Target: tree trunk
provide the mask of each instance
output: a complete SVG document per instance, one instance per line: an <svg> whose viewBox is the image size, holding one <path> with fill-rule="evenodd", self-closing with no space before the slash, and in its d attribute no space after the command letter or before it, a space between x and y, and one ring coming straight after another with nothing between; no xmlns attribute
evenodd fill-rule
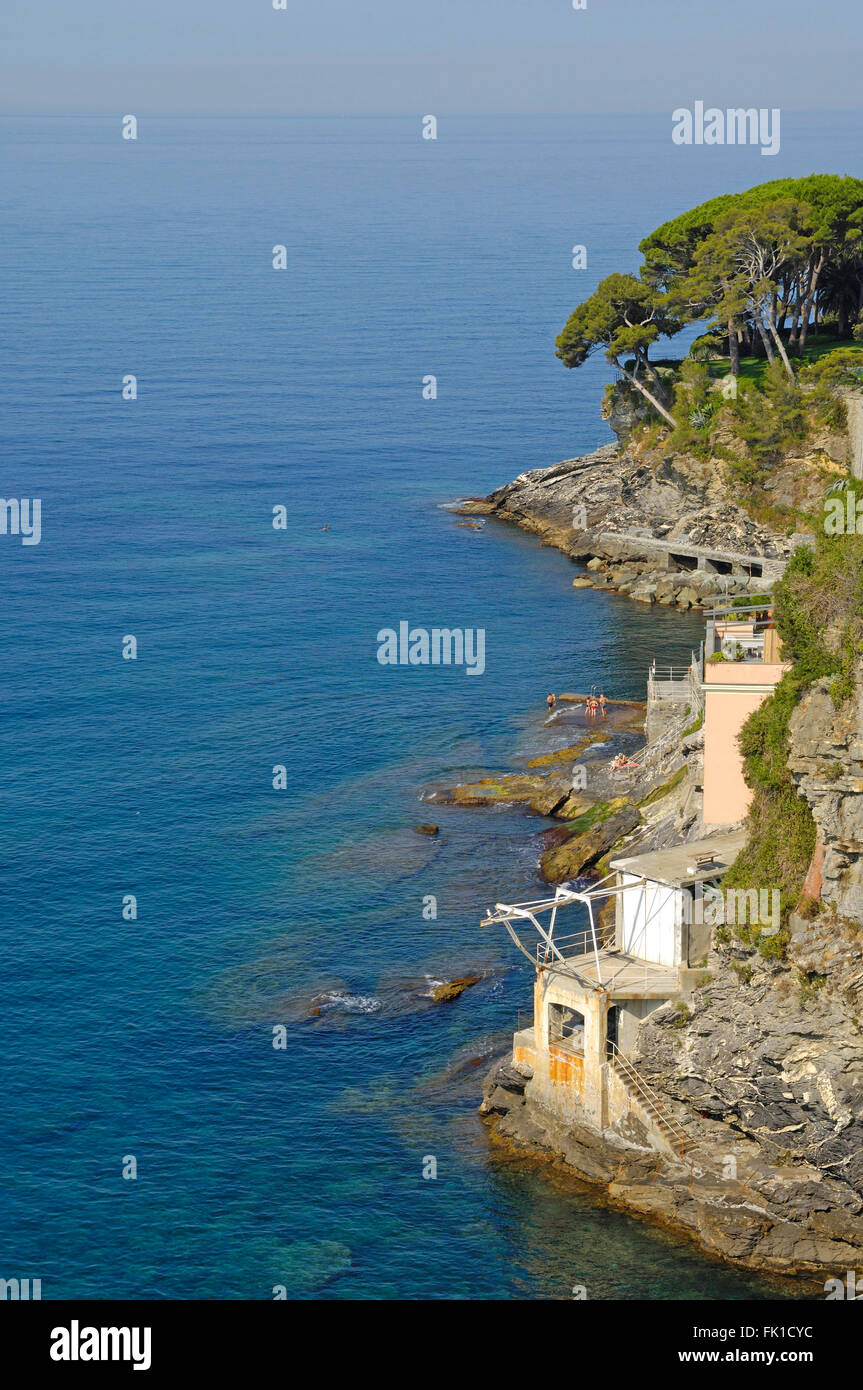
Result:
<svg viewBox="0 0 863 1390"><path fill-rule="evenodd" d="M794 381L794 374L784 345L776 325L774 312L772 302L768 300L767 307L767 318L768 326L788 375L791 380Z"/></svg>
<svg viewBox="0 0 863 1390"><path fill-rule="evenodd" d="M740 369L740 357L738 335L732 319L729 319L727 327L728 335L729 351L730 371L735 377L739 375Z"/></svg>
<svg viewBox="0 0 863 1390"><path fill-rule="evenodd" d="M641 358L641 364L653 386L655 393L661 402L666 405L669 403L669 397L664 384L652 364L647 357Z"/></svg>
<svg viewBox="0 0 863 1390"><path fill-rule="evenodd" d="M755 311L755 324L764 347L766 356L769 363L775 362L775 355L760 313Z"/></svg>
<svg viewBox="0 0 863 1390"><path fill-rule="evenodd" d="M798 274L795 278L794 289L794 312L788 346L791 351L796 351L800 329L802 304L804 296L802 276Z"/></svg>
<svg viewBox="0 0 863 1390"><path fill-rule="evenodd" d="M625 370L618 360L613 358L612 363L626 380L637 389L662 417L674 428L678 428L678 422L665 407L644 385L635 375Z"/></svg>
<svg viewBox="0 0 863 1390"><path fill-rule="evenodd" d="M798 354L802 355L805 349L809 325L809 318L817 290L818 282L825 258L824 250L820 249L817 262L813 267L805 300L801 311L801 327L799 341Z"/></svg>

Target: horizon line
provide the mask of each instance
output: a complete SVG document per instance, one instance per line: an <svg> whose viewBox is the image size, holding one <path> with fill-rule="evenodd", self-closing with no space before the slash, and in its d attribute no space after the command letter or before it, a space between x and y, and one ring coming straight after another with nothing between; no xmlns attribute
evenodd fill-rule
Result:
<svg viewBox="0 0 863 1390"><path fill-rule="evenodd" d="M420 114L419 107L412 111L390 112L354 112L319 111L299 112L269 111L248 112L234 111L191 111L147 110L139 107L136 113L146 115L150 119L336 119L352 120L373 119L416 119ZM662 115L675 108L663 107L638 110L511 111L475 112L444 110L444 116L457 119L518 119L525 118L550 119L573 118L584 116L618 119ZM59 119L92 118L112 119L124 113L118 108L110 111L44 111L0 110L0 118ZM800 115L813 114L834 115L863 114L863 105L855 107L800 107L780 105L778 109ZM440 108L435 114L440 118Z"/></svg>

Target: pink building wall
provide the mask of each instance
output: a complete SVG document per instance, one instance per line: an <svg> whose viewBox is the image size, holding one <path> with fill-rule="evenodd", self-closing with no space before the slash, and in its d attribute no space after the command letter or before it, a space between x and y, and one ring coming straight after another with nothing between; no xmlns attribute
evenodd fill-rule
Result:
<svg viewBox="0 0 863 1390"><path fill-rule="evenodd" d="M750 714L766 699L788 667L786 663L740 662L722 662L705 665L704 691L705 699L704 735L704 792L703 819L705 825L723 825L735 822L747 815L752 793L743 779L743 763L737 740L741 727Z"/></svg>

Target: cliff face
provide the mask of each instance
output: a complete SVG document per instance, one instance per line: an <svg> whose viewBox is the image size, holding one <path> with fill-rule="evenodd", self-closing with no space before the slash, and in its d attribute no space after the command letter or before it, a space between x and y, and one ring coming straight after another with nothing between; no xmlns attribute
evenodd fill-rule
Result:
<svg viewBox="0 0 863 1390"><path fill-rule="evenodd" d="M715 934L705 978L694 994L687 1026L678 1028L669 1008L659 1011L642 1025L636 1064L665 1096L687 1104L699 1116L699 1131L709 1148L720 1155L732 1137L745 1137L750 1188L757 1193L771 1224L767 1230L752 1231L751 1259L773 1268L777 1229L786 1247L791 1231L794 1268L831 1267L838 1234L857 1262L863 1254L863 796L863 663L859 664L854 695L837 710L829 694L829 679L816 682L791 717L789 768L810 805L820 834L814 888L821 873L821 909L809 918L791 914L792 936L784 959L766 958L736 938L732 927Z"/></svg>
<svg viewBox="0 0 863 1390"><path fill-rule="evenodd" d="M854 695L837 710L829 694L830 680L816 682L790 719L791 748L789 766L795 781L812 809L823 854L821 899L842 918L863 922L863 741L863 662L857 668Z"/></svg>
<svg viewBox="0 0 863 1390"><path fill-rule="evenodd" d="M863 986L859 939L854 932L825 923L797 920L786 962L771 961L731 944L712 949L708 962L709 979L695 992L687 1025L681 1029L670 1008L660 1010L643 1024L635 1064L665 1097L686 1103L708 1163L723 1168L728 1157L758 1212L741 1212L741 1221L748 1226L746 1260L765 1268L781 1268L785 1258L793 1271L835 1271L836 1259L859 1263L863 1251Z"/></svg>
<svg viewBox="0 0 863 1390"><path fill-rule="evenodd" d="M768 960L730 941L714 947L684 1017L671 1003L655 1011L642 1025L634 1063L661 1098L663 1109L686 1130L685 1156L658 1153L644 1138L562 1121L532 1098L529 1079L506 1064L488 1078L483 1109L499 1138L562 1158L578 1175L603 1186L612 1202L690 1234L704 1249L748 1268L817 1278L840 1277L863 1261L863 978L859 934L825 919L812 922L794 919L794 934L785 961Z"/></svg>

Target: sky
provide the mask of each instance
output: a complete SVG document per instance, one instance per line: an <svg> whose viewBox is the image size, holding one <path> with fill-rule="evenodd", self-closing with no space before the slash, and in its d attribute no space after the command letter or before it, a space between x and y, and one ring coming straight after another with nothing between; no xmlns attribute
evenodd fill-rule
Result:
<svg viewBox="0 0 863 1390"><path fill-rule="evenodd" d="M285 10L275 10L270 0L4 0L0 20L0 111L7 113L265 114L402 115L411 113L508 114L665 111L703 98L707 105L779 106L785 109L863 109L863 3L854 0L586 0L587 9L574 10L572 0L285 0Z"/></svg>

